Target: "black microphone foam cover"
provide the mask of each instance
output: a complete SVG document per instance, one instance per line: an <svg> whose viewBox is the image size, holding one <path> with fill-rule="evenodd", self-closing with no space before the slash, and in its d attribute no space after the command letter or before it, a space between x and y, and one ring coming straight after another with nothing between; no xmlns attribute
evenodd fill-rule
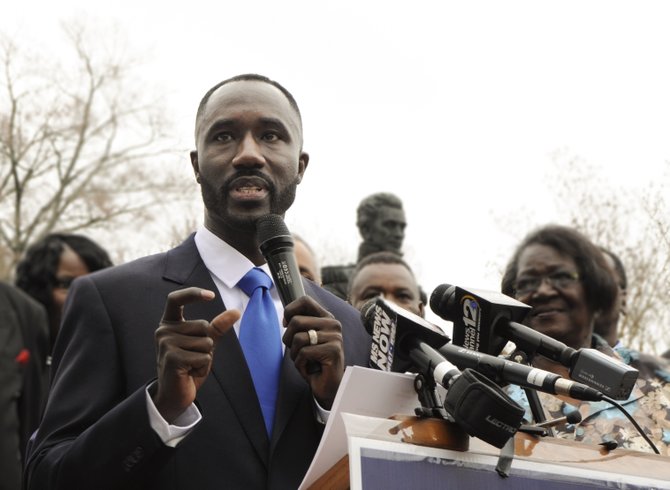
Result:
<svg viewBox="0 0 670 490"><path fill-rule="evenodd" d="M441 284L435 288L430 298L429 303L431 310L437 314L445 309L446 309L446 305L443 305L443 301L447 300L449 297L449 295L445 294L453 286L449 284Z"/></svg>
<svg viewBox="0 0 670 490"><path fill-rule="evenodd" d="M275 214L268 214L256 220L256 234L260 251L265 258L269 267L281 301L284 306L293 301L305 295L300 272L294 252L294 241L282 217Z"/></svg>
<svg viewBox="0 0 670 490"><path fill-rule="evenodd" d="M369 335L373 335L373 329L374 317L376 313L375 308L377 304L377 299L375 298L368 301L362 306L360 310L361 314L361 320L365 328Z"/></svg>
<svg viewBox="0 0 670 490"><path fill-rule="evenodd" d="M289 231L282 217L276 214L269 214L261 217L256 221L256 235L258 243L261 244L273 238L281 236L291 236Z"/></svg>
<svg viewBox="0 0 670 490"><path fill-rule="evenodd" d="M575 424L581 422L582 418L582 417L581 413L577 410L576 410L569 412L566 416L566 423L569 424Z"/></svg>

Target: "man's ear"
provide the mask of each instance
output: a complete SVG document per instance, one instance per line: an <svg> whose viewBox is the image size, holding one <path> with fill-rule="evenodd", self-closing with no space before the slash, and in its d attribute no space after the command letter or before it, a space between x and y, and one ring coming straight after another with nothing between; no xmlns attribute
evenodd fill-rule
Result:
<svg viewBox="0 0 670 490"><path fill-rule="evenodd" d="M298 183L300 183L307 168L309 161L309 156L307 153L303 152L300 155L298 162L299 166L298 167Z"/></svg>
<svg viewBox="0 0 670 490"><path fill-rule="evenodd" d="M363 241L367 241L371 240L371 231L370 227L366 224L365 225L359 226L359 233L360 235L363 239Z"/></svg>
<svg viewBox="0 0 670 490"><path fill-rule="evenodd" d="M194 150L190 152L190 156L191 162L196 179L197 182L200 183L200 179L199 168L197 150Z"/></svg>
<svg viewBox="0 0 670 490"><path fill-rule="evenodd" d="M420 302L419 305L419 315L420 317L425 319L425 307L423 302Z"/></svg>

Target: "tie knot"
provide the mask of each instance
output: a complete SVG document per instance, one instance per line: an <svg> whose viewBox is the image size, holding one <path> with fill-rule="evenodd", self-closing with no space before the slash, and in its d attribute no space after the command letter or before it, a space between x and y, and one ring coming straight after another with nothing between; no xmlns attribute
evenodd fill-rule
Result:
<svg viewBox="0 0 670 490"><path fill-rule="evenodd" d="M272 280L264 271L258 268L253 268L241 278L237 285L243 291L250 297L257 288L262 287L268 290L272 287Z"/></svg>

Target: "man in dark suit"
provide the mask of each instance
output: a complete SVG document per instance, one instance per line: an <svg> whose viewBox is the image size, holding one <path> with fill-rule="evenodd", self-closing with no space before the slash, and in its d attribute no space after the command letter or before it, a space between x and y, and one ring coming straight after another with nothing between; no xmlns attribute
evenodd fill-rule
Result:
<svg viewBox="0 0 670 490"><path fill-rule="evenodd" d="M356 310L309 281L304 281L306 296L282 307L274 287L270 290L276 310L285 353L278 370L280 379L272 425L266 426L264 415L238 334L240 313L250 301L237 284L252 267L269 271L255 239L255 221L267 213L283 215L292 203L310 158L302 149L302 125L298 107L290 93L279 84L259 75L242 75L217 84L203 97L196 118L196 149L190 156L205 206L205 225L176 249L77 279L68 298L62 329L54 353L54 379L45 414L27 469L30 489L146 489L297 488L311 462L346 365L367 363L370 342ZM319 363L318 372L306 367Z"/></svg>
<svg viewBox="0 0 670 490"><path fill-rule="evenodd" d="M22 291L4 282L0 282L0 490L18 490L21 486L21 476L26 446L33 431L37 429L48 386L48 371L47 360L50 346L47 316L43 307Z"/></svg>

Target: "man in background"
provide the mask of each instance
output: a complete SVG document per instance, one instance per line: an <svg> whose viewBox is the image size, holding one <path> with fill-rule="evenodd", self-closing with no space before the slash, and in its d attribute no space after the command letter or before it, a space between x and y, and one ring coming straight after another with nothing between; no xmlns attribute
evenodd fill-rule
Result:
<svg viewBox="0 0 670 490"><path fill-rule="evenodd" d="M0 490L16 490L20 489L26 447L31 435L37 428L46 397L48 386L48 374L47 358L50 351L48 322L44 308L22 291L8 284L0 282L0 486Z"/></svg>
<svg viewBox="0 0 670 490"><path fill-rule="evenodd" d="M602 338L623 358L624 362L639 370L641 378L657 381L665 387L670 381L670 364L666 358L635 350L623 344L620 339L619 330L620 318L625 315L628 283L627 275L622 261L618 255L606 248L600 247L618 287L618 293L615 307L608 311L596 316L594 323L594 333ZM670 385L664 388L670 392Z"/></svg>
<svg viewBox="0 0 670 490"><path fill-rule="evenodd" d="M421 298L420 289L413 272L408 264L399 255L389 252L377 252L363 258L356 266L350 280L348 291L349 302L359 311L365 303L379 296L419 316L424 317L425 311L425 305Z"/></svg>
<svg viewBox="0 0 670 490"><path fill-rule="evenodd" d="M314 282L319 285L322 283L320 267L313 249L303 238L294 233L293 235L294 243L294 250L299 270L302 276Z"/></svg>
<svg viewBox="0 0 670 490"><path fill-rule="evenodd" d="M620 344L619 337L619 323L621 316L625 315L627 291L628 284L626 272L621 259L612 251L603 247L600 247L607 263L610 268L618 286L618 294L615 307L611 311L600 314L596 317L594 325L594 332L604 338L611 347L615 348Z"/></svg>

